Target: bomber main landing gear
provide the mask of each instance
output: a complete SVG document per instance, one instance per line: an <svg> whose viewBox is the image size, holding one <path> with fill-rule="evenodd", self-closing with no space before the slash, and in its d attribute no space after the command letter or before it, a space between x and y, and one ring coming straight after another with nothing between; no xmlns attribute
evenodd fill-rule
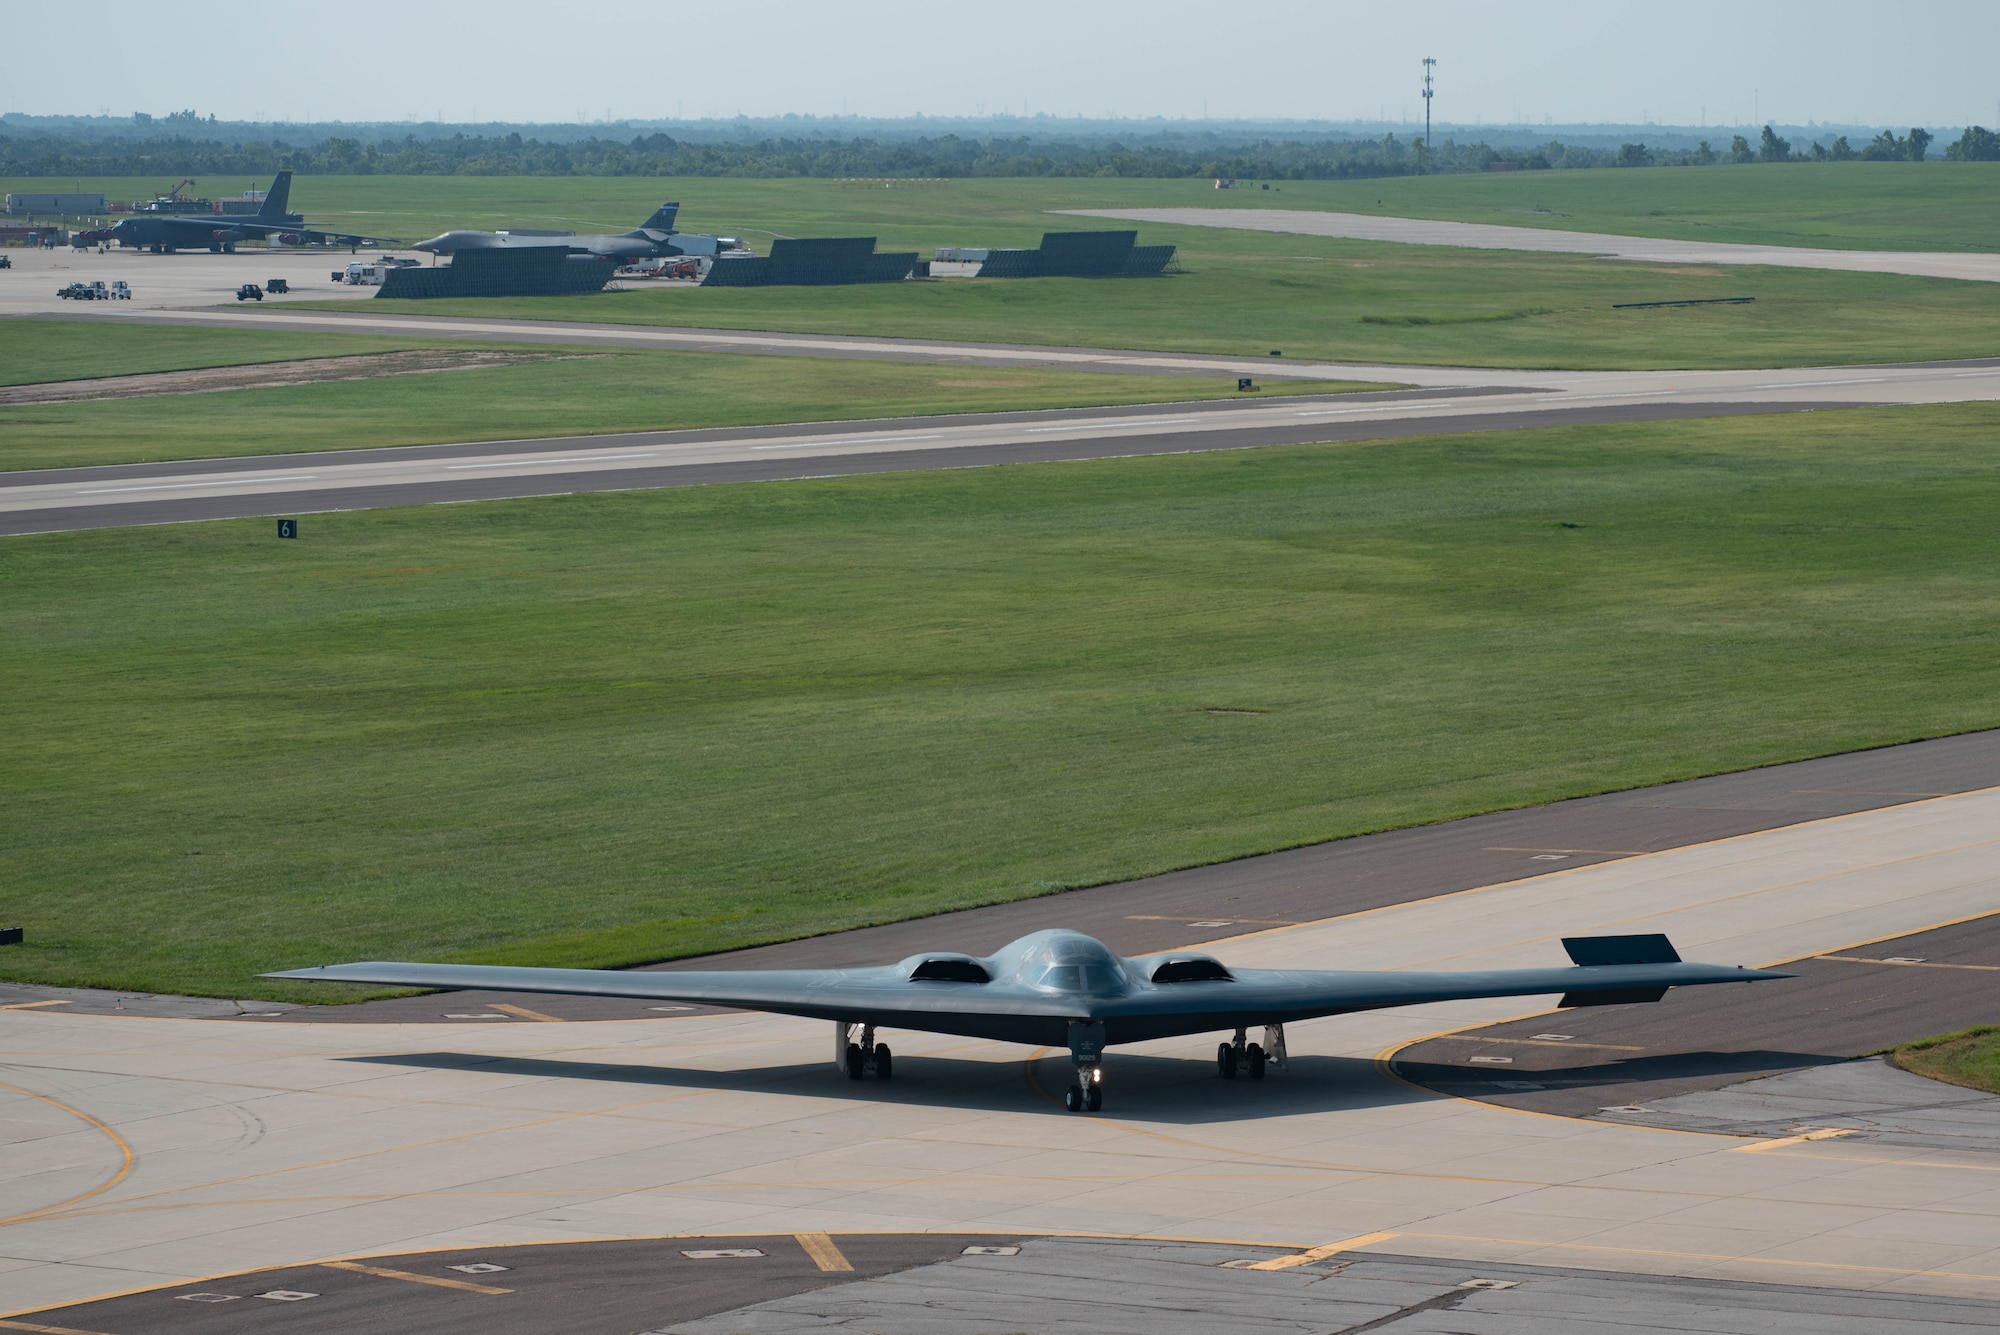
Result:
<svg viewBox="0 0 2000 1335"><path fill-rule="evenodd" d="M1225 1080L1233 1080L1241 1073L1253 1080L1263 1080L1268 1065L1274 1065L1280 1070L1288 1069L1283 1025L1267 1025L1262 1043L1246 1043L1246 1028L1236 1029L1233 1041L1219 1044L1217 1055L1218 1074Z"/></svg>
<svg viewBox="0 0 2000 1335"><path fill-rule="evenodd" d="M874 1025L835 1022L835 1062L851 1079L859 1080L870 1074L885 1082L893 1077L893 1062L891 1050L886 1044L876 1044Z"/></svg>

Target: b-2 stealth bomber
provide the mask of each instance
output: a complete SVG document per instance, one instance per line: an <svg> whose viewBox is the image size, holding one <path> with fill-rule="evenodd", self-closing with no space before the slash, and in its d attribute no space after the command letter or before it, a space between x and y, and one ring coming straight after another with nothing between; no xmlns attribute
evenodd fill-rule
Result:
<svg viewBox="0 0 2000 1335"><path fill-rule="evenodd" d="M329 965L263 975L272 978L445 989L569 994L699 1003L833 1021L836 1063L852 1078L891 1078L892 1054L875 1032L891 1027L1069 1049L1076 1075L1065 1096L1070 1111L1096 1111L1103 1105L1103 1053L1110 1046L1212 1031L1234 1031L1216 1053L1220 1076L1262 1078L1267 1063L1285 1064L1284 1024L1313 1018L1438 1001L1561 993L1563 1007L1658 1001L1670 987L1788 978L1794 975L1762 969L1683 962L1664 934L1564 938L1573 967L1452 972L1251 970L1229 968L1211 955L1183 950L1126 959L1091 937L1067 930L1046 930L1019 939L987 957L932 951L889 966L818 970L632 971L381 962ZM1260 1027L1262 1042L1246 1042L1248 1030Z"/></svg>

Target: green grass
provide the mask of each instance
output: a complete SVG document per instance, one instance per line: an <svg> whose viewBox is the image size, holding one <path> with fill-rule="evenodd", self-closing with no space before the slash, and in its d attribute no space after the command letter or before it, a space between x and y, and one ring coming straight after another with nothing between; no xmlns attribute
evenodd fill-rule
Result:
<svg viewBox="0 0 2000 1335"><path fill-rule="evenodd" d="M438 346L424 340L256 329L161 328L110 323L0 318L0 385L16 385L268 362Z"/></svg>
<svg viewBox="0 0 2000 1335"><path fill-rule="evenodd" d="M1701 241L1848 249L1988 252L2000 249L2000 164L1934 162L1758 165L1457 175L1364 181L1280 183L1278 192L1243 188L1217 196L1212 203L1243 207L1318 209Z"/></svg>
<svg viewBox="0 0 2000 1335"><path fill-rule="evenodd" d="M1991 284L1810 270L1621 264L1591 258L1406 246L1184 228L1146 228L1144 239L1177 241L1185 272L1152 279L949 280L843 288L645 290L570 297L384 302L383 308L437 315L491 316L1150 349L1263 357L1275 347L1289 357L1372 363L1591 369L1775 367L1978 357L2000 353L2000 303ZM1753 295L1754 304L1620 311L1614 304Z"/></svg>
<svg viewBox="0 0 2000 1335"><path fill-rule="evenodd" d="M579 355L570 347L562 360L337 382L77 403L0 406L0 470L90 465L661 429L832 420L1237 397L1235 381L1062 370L618 350ZM1357 382L1287 382L1286 393L1328 393L1389 387Z"/></svg>
<svg viewBox="0 0 2000 1335"><path fill-rule="evenodd" d="M945 280L864 288L641 290L588 297L388 303L423 312L1181 350L1431 364L1588 368L1757 367L1986 356L2000 353L2000 308L1989 285L1888 275L1611 263L1588 257L1390 245L1298 236L1142 225L1141 242L1177 244L1187 274L1155 280ZM883 249L1035 244L1045 230L1119 227L1113 220L1062 216L1057 209L1180 206L1349 208L1742 241L1949 248L1992 247L2000 213L2000 165L1940 163L1629 170L1286 184L1280 190L1216 193L1206 181L1083 179L981 180L881 189L813 179L313 177L296 182L294 203L315 219L413 240L454 226L629 230L665 199L679 199L684 228L739 235L763 249L777 235L876 235ZM1615 303L1755 295L1753 306L1614 311ZM142 196L159 184L129 180L104 184L115 199ZM1510 213L1543 202L1569 216ZM204 183L204 189L235 190L235 179ZM1714 227L1688 213L1713 208Z"/></svg>
<svg viewBox="0 0 2000 1335"><path fill-rule="evenodd" d="M1929 1038L1900 1046L1891 1052L1891 1062L1902 1069L1950 1084L2000 1094L2000 1026L1981 1026L1955 1033Z"/></svg>
<svg viewBox="0 0 2000 1335"><path fill-rule="evenodd" d="M1338 182L1276 182L1276 189L1215 192L1208 181L1087 178L979 179L888 188L812 179L313 176L295 181L292 203L314 222L413 240L454 227L558 227L582 231L631 229L666 199L681 201L683 229L741 235L763 246L771 234L880 234L886 248L1031 244L1042 229L1076 224L1043 216L1047 209L1196 206L1330 209L1701 240L1869 249L1994 250L2000 243L2000 164L1932 162L1763 165L1436 176ZM164 183L154 178L6 179L7 192L102 190L114 201L149 197ZM202 182L211 197L269 184L266 177L230 176Z"/></svg>
<svg viewBox="0 0 2000 1335"><path fill-rule="evenodd" d="M48 535L0 543L0 919L27 926L28 944L0 951L0 976L58 983L264 996L300 995L251 976L270 968L372 956L595 965L682 955L1089 884L1363 831L2000 723L2000 408L1958 406L1555 430L312 516L299 542L275 542L265 520Z"/></svg>

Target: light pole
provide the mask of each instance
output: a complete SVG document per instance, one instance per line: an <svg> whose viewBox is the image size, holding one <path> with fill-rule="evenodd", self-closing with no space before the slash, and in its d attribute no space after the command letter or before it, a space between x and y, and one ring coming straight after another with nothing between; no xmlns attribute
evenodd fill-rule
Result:
<svg viewBox="0 0 2000 1335"><path fill-rule="evenodd" d="M1425 131L1424 150L1427 159L1431 148L1431 100L1433 96L1433 68L1437 62L1434 58L1425 57L1422 62L1424 68L1422 93L1425 109Z"/></svg>

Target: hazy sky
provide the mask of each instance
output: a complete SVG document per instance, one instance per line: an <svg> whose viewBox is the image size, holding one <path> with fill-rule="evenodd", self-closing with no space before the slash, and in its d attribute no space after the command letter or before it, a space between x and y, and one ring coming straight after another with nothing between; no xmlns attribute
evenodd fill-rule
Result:
<svg viewBox="0 0 2000 1335"><path fill-rule="evenodd" d="M1178 117L1421 118L1420 57L1435 55L1439 120L1745 124L1754 120L1959 125L2000 122L2000 2L1939 0L1919 6L1843 0L1632 3L1612 0L1402 5L1194 0L1012 0L1008 3L769 0L749 6L632 0L432 0L423 4L238 4L207 7L103 0L87 7L21 4L0 29L0 83L9 111L80 114L195 109L227 119L581 120L806 113L880 115L1033 113Z"/></svg>

